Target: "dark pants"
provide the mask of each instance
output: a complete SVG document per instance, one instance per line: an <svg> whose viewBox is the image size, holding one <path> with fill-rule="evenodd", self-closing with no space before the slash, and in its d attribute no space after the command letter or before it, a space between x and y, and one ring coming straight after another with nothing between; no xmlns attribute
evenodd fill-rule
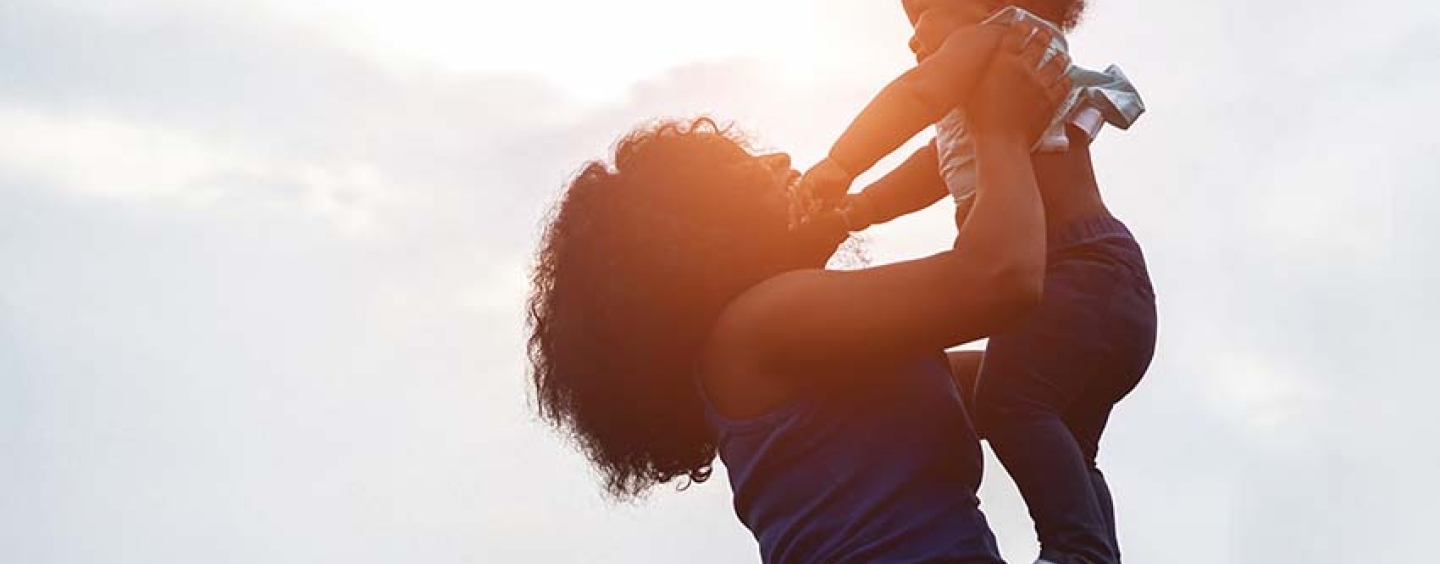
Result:
<svg viewBox="0 0 1440 564"><path fill-rule="evenodd" d="M1111 564L1120 562L1111 494L1096 461L1100 438L1114 405L1137 385L1152 359L1157 328L1154 295L1140 247L1122 223L1107 216L1080 221L1051 236L1043 302L1029 318L1010 331L991 337L976 382L973 400L976 425L1016 483L1033 517L1041 546L1041 558L1060 564Z"/></svg>

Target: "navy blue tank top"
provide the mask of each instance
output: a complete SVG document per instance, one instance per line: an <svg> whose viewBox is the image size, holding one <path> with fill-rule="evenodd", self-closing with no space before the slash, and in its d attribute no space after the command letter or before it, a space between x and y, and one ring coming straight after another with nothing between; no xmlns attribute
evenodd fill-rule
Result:
<svg viewBox="0 0 1440 564"><path fill-rule="evenodd" d="M945 359L938 355L891 368L887 373L845 378L844 382L801 397L759 417L739 421L721 416L706 399L707 417L718 433L720 457L728 471L737 515L758 541L765 564L1003 564L976 497L983 466L979 444L962 404Z"/></svg>

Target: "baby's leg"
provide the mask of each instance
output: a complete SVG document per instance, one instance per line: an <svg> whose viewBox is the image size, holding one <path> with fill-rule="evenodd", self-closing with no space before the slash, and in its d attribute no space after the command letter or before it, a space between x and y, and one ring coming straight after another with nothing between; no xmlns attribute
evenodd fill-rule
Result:
<svg viewBox="0 0 1440 564"><path fill-rule="evenodd" d="M1094 462L1099 440L1113 403L1135 386L1153 349L1153 301L1146 281L1141 289L1124 249L1134 245L1118 222L1104 218L1081 239L1053 241L1043 303L1021 326L991 339L976 387L976 424L1017 484L1035 522L1044 559L1056 562L1118 563L1113 513L1108 487Z"/></svg>
<svg viewBox="0 0 1440 564"><path fill-rule="evenodd" d="M1114 239L1095 243L1107 254L1118 259L1126 274L1112 296L1107 311L1107 339L1111 345L1111 352L1103 363L1101 377L1071 405L1064 418L1086 460L1097 500L1105 516L1111 543L1118 560L1120 551L1116 533L1113 503L1109 487L1096 462L1100 441L1115 404L1125 397L1139 382L1148 368L1154 349L1156 334L1156 317L1154 297L1139 247L1131 239Z"/></svg>
<svg viewBox="0 0 1440 564"><path fill-rule="evenodd" d="M990 441L991 447L1018 487L1032 517L1041 546L1041 557L1055 563L1083 562L1099 564L1115 564L1117 560L1111 540L1108 514L1092 480L1093 459L1080 447L1064 416L1098 377L1097 365L1104 357L1104 348L1092 337L1102 330L1101 310L1115 279L1106 272L1084 263L1063 262L1048 268L1044 299L1035 313L1021 326L991 338L977 382L974 414L977 430Z"/></svg>
<svg viewBox="0 0 1440 564"><path fill-rule="evenodd" d="M1096 462L1100 439L1114 404L1101 398L1096 394L1085 394L1088 398L1082 398L1074 404L1069 412L1065 414L1064 419L1082 453L1096 501L1103 517L1107 539L1117 562L1121 560L1115 519L1113 498L1107 482Z"/></svg>

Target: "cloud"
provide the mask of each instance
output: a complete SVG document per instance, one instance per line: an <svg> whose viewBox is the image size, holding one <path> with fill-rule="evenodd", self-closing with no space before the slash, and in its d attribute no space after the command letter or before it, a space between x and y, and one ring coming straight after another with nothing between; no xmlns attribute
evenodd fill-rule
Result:
<svg viewBox="0 0 1440 564"><path fill-rule="evenodd" d="M730 544L708 551L714 561L744 559L754 548L727 510L723 485L657 513L636 514L637 530L576 532L577 545L538 548L530 535L559 516L600 523L612 518L580 461L532 419L524 400L518 301L539 217L569 172L641 117L698 111L671 101L693 83L659 83L621 107L594 110L567 104L556 91L531 78L396 77L346 51L328 48L251 14L181 8L164 14L138 7L96 15L38 3L2 23L6 61L19 61L18 80L0 84L5 131L0 136L0 255L8 266L0 276L0 395L24 407L0 414L7 452L14 455L0 517L9 532L3 559L25 561L383 561L418 558L435 562L544 555L560 561L580 561L586 544L610 546L618 558L650 545L656 527L677 539L710 540L714 535L695 523L725 527ZM756 84L744 63L703 71L715 80Z"/></svg>
<svg viewBox="0 0 1440 564"><path fill-rule="evenodd" d="M7 126L0 138L0 168L7 175L27 182L84 192L97 197L130 199L193 207L217 207L229 201L245 200L281 207L296 207L327 220L345 233L360 234L369 229L379 208L395 197L389 183L364 162L340 162L323 164L267 159L207 143L181 130L170 130L101 117L54 117L31 112L0 108L0 118Z"/></svg>

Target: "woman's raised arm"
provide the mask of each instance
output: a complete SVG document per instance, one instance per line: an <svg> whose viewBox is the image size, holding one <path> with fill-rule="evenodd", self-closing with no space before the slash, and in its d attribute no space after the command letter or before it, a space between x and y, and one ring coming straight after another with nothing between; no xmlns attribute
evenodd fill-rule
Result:
<svg viewBox="0 0 1440 564"><path fill-rule="evenodd" d="M1026 43L1024 31L1006 37L1006 47L987 76L974 105L979 182L974 209L951 250L930 257L855 271L802 270L783 274L756 286L735 300L721 316L713 336L733 351L735 346L751 352L757 363L776 368L778 373L806 373L785 368L813 367L815 362L856 362L885 357L932 353L994 333L1038 303L1043 285L1046 237L1043 208L1030 159L1030 146L1063 96L1063 72L1036 69L1048 42L1033 40Z"/></svg>

